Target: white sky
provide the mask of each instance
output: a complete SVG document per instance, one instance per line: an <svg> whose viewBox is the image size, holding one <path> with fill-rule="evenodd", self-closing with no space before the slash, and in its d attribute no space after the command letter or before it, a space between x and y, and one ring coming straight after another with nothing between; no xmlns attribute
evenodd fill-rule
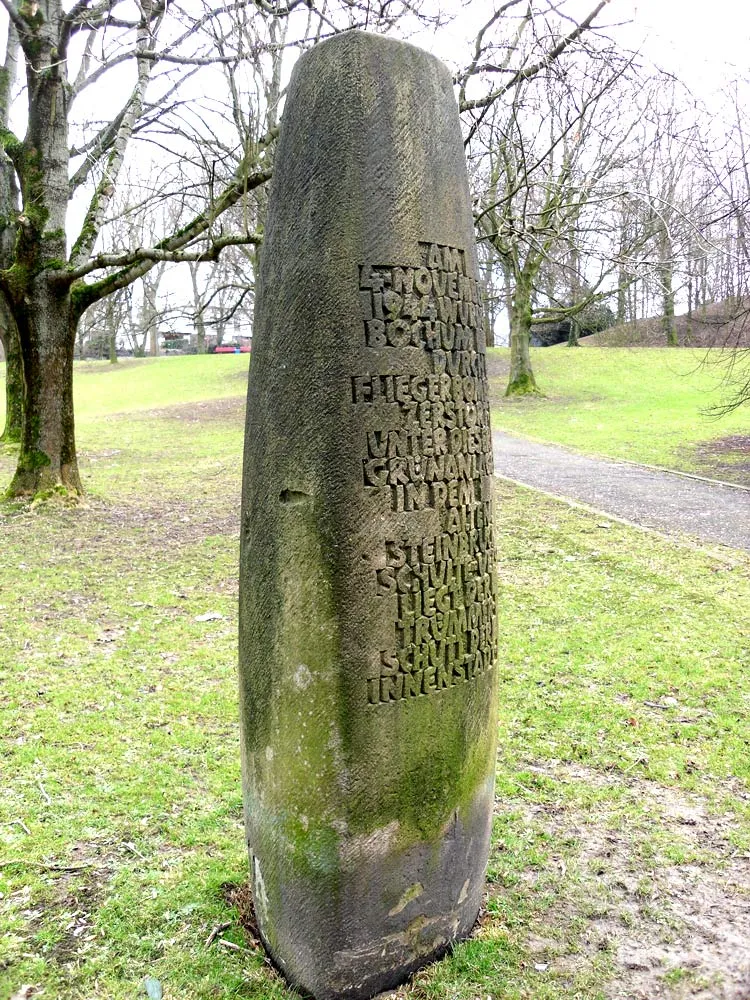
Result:
<svg viewBox="0 0 750 1000"><path fill-rule="evenodd" d="M673 73L687 84L696 97L705 102L714 113L721 110L719 92L724 81L737 76L750 78L750 0L612 0L596 20L612 38L627 48L641 51L645 61ZM430 49L450 63L455 59L464 64L471 50L469 44L479 26L487 20L499 0L454 0L461 5L461 12L449 29L436 38L425 37L421 31L411 40ZM564 9L572 16L582 19L595 5L598 0L569 0ZM110 92L117 77L116 73L106 89ZM0 9L0 23L5 23L5 14ZM451 0L442 0L447 7Z"/></svg>
<svg viewBox="0 0 750 1000"><path fill-rule="evenodd" d="M623 19L632 18L633 23L614 29L613 35L628 45L641 50L652 62L682 78L698 96L707 96L718 88L725 77L750 74L750 3L746 0L614 0L601 16L613 24L621 15Z"/></svg>

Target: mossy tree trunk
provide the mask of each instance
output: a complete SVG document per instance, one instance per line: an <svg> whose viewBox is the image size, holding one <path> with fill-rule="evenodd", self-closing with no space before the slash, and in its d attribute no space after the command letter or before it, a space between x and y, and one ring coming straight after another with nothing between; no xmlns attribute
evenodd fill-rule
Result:
<svg viewBox="0 0 750 1000"><path fill-rule="evenodd" d="M108 4L49 0L0 0L8 27L5 63L0 68L0 290L16 323L23 374L23 413L19 462L8 495L34 495L54 488L77 494L82 489L76 455L73 410L73 357L78 323L86 309L169 262L214 261L227 245L260 243L260 235L245 232L215 240L211 228L217 218L271 178L262 164L263 153L275 136L267 136L239 163L231 180L212 201L210 210L199 211L188 223L150 247L137 246L112 253L95 254L97 239L111 209L128 144L149 106L145 94L156 62L153 57L156 33L164 20L174 16L162 0L138 0L139 16L121 23L132 41L137 80L123 107L87 149L96 151L76 171L70 171L69 114L76 93L93 81L86 56L74 83L68 79L68 44L79 35L109 31ZM25 136L18 137L9 126L9 111L16 56L20 51L25 69ZM69 196L90 183L94 188L80 231L69 253L66 226ZM192 20L196 32L203 21Z"/></svg>
<svg viewBox="0 0 750 1000"><path fill-rule="evenodd" d="M629 298L628 294L629 280L627 273L621 268L618 273L617 304L616 321L618 325L624 325L628 317L628 308Z"/></svg>
<svg viewBox="0 0 750 1000"><path fill-rule="evenodd" d="M533 277L526 268L516 274L516 281L512 299L510 339L510 373L505 395L511 396L539 393L531 366L530 353L530 335L532 315L532 299Z"/></svg>
<svg viewBox="0 0 750 1000"><path fill-rule="evenodd" d="M105 306L104 313L106 320L107 343L108 349L108 359L111 364L118 364L117 347L117 336L120 319L120 311L117 307L117 297L113 295L105 299L104 306Z"/></svg>
<svg viewBox="0 0 750 1000"><path fill-rule="evenodd" d="M675 323L675 295L673 285L673 253L672 242L666 223L662 223L662 231L659 249L661 259L658 268L658 273L662 299L662 328L665 335L667 346L678 346L678 341Z"/></svg>
<svg viewBox="0 0 750 1000"><path fill-rule="evenodd" d="M18 465L9 489L11 496L33 495L59 487L74 493L82 492L76 453L73 410L73 358L77 324L73 315L68 288L54 283L44 271L34 279L30 293L14 310L18 324L24 375L24 416Z"/></svg>
<svg viewBox="0 0 750 1000"><path fill-rule="evenodd" d="M22 212L18 218L13 264L0 274L2 288L18 329L24 381L24 411L18 465L8 492L11 496L30 495L60 487L78 494L81 490L74 437L72 379L76 324L72 314L70 284L63 273L67 258L65 228L69 186L68 172L69 152L67 109L69 90L64 59L60 59L57 12L58 4L52 4L56 11L35 9L24 22L23 42L26 59L29 116L26 135L21 142L6 133L4 149L12 162L20 184Z"/></svg>
<svg viewBox="0 0 750 1000"><path fill-rule="evenodd" d="M0 441L7 443L16 443L21 442L23 413L23 371L20 344L16 324L4 299L0 295L0 323L2 327L2 340L6 361L6 411L5 426Z"/></svg>
<svg viewBox="0 0 750 1000"><path fill-rule="evenodd" d="M678 341L675 320L675 298L673 286L673 276L671 264L660 266L660 278L662 286L663 312L662 325L668 346L678 346Z"/></svg>
<svg viewBox="0 0 750 1000"><path fill-rule="evenodd" d="M5 296L0 292L0 339L4 349L6 364L6 412L5 425L0 441L11 443L21 442L23 406L23 369L17 328ZM12 263L16 238L15 219L18 213L19 193L13 163L0 145L0 268L5 269ZM10 115L11 92L17 76L19 47L18 33L12 19L8 26L5 59L0 71L0 128L7 129Z"/></svg>

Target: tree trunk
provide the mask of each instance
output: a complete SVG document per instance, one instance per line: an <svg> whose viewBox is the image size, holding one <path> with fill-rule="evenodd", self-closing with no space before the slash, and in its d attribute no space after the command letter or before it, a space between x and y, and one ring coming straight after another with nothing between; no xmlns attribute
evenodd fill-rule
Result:
<svg viewBox="0 0 750 1000"><path fill-rule="evenodd" d="M496 258L493 247L490 243L486 249L486 257L480 268L480 281L481 285L480 300L481 301L485 335L485 343L488 348L494 347L495 334L496 302L493 275Z"/></svg>
<svg viewBox="0 0 750 1000"><path fill-rule="evenodd" d="M492 291L490 287L489 278L486 277L483 288L482 300L483 306L482 313L483 313L485 336L485 343L486 347L490 348L494 347L494 311L491 305L490 298Z"/></svg>
<svg viewBox="0 0 750 1000"><path fill-rule="evenodd" d="M108 359L111 364L118 364L117 347L116 342L119 324L119 315L118 304L115 296L109 296L104 305L104 313L106 325L108 355Z"/></svg>
<svg viewBox="0 0 750 1000"><path fill-rule="evenodd" d="M627 305L626 293L627 289L627 277L623 269L620 269L618 278L617 301L617 316L616 318L618 326L626 323Z"/></svg>
<svg viewBox="0 0 750 1000"><path fill-rule="evenodd" d="M672 269L670 265L663 265L660 269L660 278L662 287L663 307L663 315L662 324L668 346L678 346L678 341L675 323L675 300Z"/></svg>
<svg viewBox="0 0 750 1000"><path fill-rule="evenodd" d="M206 350L206 335L202 301L198 284L197 264L190 264L190 270L194 301L194 321L196 334L197 354L205 354Z"/></svg>
<svg viewBox="0 0 750 1000"><path fill-rule="evenodd" d="M538 392L530 361L530 332L532 312L531 305L531 295L532 283L529 276L521 272L517 276L512 302L510 341L510 372L508 385L505 392L506 396L524 395Z"/></svg>
<svg viewBox="0 0 750 1000"><path fill-rule="evenodd" d="M577 317L572 317L570 320L570 326L567 347L579 347L580 345L579 341L580 335L580 326Z"/></svg>
<svg viewBox="0 0 750 1000"><path fill-rule="evenodd" d="M18 466L8 492L12 496L32 495L59 488L76 493L82 492L76 454L73 411L73 359L77 322L73 319L68 288L53 285L46 274L32 278L30 292L14 303L24 367L24 418Z"/></svg>
<svg viewBox="0 0 750 1000"><path fill-rule="evenodd" d="M23 414L23 372L21 350L16 324L4 300L0 296L0 322L3 328L2 340L6 361L6 410L5 427L0 439L3 443L16 443L21 442Z"/></svg>

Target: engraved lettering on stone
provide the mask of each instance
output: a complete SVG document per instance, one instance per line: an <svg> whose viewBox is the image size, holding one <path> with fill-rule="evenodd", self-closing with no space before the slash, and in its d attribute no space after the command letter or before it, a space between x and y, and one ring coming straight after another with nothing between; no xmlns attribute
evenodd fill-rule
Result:
<svg viewBox="0 0 750 1000"><path fill-rule="evenodd" d="M364 488L387 493L392 512L409 513L430 509L438 511L441 533L416 545L395 539L386 543L374 581L376 597L392 601L396 610L393 647L383 650L367 682L367 702L375 705L424 696L470 681L492 667L496 642L496 596L489 488L493 471L489 400L487 391L485 349L477 282L466 270L466 253L460 248L421 243L422 266L362 265L359 276L364 345L373 348L408 349L428 355L430 373L362 373L351 378L352 404L365 406L362 468Z"/></svg>

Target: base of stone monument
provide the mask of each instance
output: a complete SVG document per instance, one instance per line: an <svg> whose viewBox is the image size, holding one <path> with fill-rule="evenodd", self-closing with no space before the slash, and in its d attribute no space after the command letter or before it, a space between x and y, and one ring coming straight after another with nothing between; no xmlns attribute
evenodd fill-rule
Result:
<svg viewBox="0 0 750 1000"><path fill-rule="evenodd" d="M262 932L263 920L259 920L261 939L273 963L292 986L321 1000L368 1000L376 994L400 985L416 970L444 955L452 946L472 933L482 902L483 884L465 873L483 862L488 850L495 780L487 781L468 809L456 810L435 841L422 841L394 854L392 849L397 833L393 827L341 842L342 866L328 892L300 878L283 878L284 906L273 924L275 947ZM256 902L263 912L263 876L257 858L251 856Z"/></svg>

